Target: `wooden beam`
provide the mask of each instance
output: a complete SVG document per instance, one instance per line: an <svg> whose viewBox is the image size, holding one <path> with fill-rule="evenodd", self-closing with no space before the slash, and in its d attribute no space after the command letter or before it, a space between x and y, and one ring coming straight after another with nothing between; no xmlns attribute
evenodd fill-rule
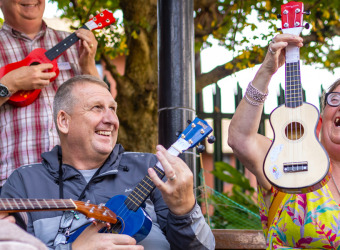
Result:
<svg viewBox="0 0 340 250"><path fill-rule="evenodd" d="M262 230L245 230L223 229L213 229L212 231L215 237L216 244L215 249L246 249L250 250L257 249L266 249L265 239Z"/></svg>

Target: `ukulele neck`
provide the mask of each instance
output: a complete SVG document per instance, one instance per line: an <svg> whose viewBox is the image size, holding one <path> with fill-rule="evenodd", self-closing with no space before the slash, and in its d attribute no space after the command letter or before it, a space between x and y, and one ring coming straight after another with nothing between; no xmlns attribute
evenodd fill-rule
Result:
<svg viewBox="0 0 340 250"><path fill-rule="evenodd" d="M69 48L78 41L79 41L79 39L75 33L73 33L67 37L45 53L46 57L50 60L52 61L56 59L57 58ZM84 24L81 28L89 30L89 28L85 25Z"/></svg>

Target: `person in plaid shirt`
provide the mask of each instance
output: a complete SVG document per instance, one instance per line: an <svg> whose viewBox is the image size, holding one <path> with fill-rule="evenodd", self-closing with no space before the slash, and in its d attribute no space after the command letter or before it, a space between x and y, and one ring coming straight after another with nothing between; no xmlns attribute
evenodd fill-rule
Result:
<svg viewBox="0 0 340 250"><path fill-rule="evenodd" d="M45 71L53 67L50 63L21 67L10 72L0 78L0 188L12 172L20 166L40 162L42 153L51 150L53 146L60 142L52 119L52 104L56 91L61 84L73 76L81 74L90 74L99 77L95 64L95 57L97 42L92 32L84 29L80 29L75 32L81 40L63 53L57 60L60 73L56 80L50 82L56 73ZM39 48L50 49L69 35L69 33L48 28L42 18L45 7L45 0L0 0L0 7L3 13L5 22L0 30L0 67L22 60L34 49ZM38 98L30 105L23 107L15 107L7 103L9 95L21 90L30 90L32 89L42 89Z"/></svg>

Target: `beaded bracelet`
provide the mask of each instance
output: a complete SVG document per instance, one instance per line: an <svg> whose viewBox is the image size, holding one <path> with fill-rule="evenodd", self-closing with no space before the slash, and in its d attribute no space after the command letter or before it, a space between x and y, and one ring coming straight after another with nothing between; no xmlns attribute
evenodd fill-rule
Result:
<svg viewBox="0 0 340 250"><path fill-rule="evenodd" d="M245 93L245 97L248 102L249 103L257 106L263 103L266 99L268 95L268 91L267 93L263 93L252 85L252 82L250 82L247 88ZM252 100L248 99L250 98L254 100Z"/></svg>
<svg viewBox="0 0 340 250"><path fill-rule="evenodd" d="M258 106L264 103L260 102L258 102L251 100L245 93L244 97L246 101L250 104L254 106Z"/></svg>

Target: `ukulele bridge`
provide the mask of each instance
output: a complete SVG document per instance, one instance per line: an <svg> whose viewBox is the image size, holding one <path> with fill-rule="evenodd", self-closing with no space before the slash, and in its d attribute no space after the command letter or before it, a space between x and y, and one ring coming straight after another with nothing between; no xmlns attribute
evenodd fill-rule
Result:
<svg viewBox="0 0 340 250"><path fill-rule="evenodd" d="M283 163L283 171L286 173L292 173L297 172L308 171L308 162L306 161L302 162L298 162L288 163Z"/></svg>

